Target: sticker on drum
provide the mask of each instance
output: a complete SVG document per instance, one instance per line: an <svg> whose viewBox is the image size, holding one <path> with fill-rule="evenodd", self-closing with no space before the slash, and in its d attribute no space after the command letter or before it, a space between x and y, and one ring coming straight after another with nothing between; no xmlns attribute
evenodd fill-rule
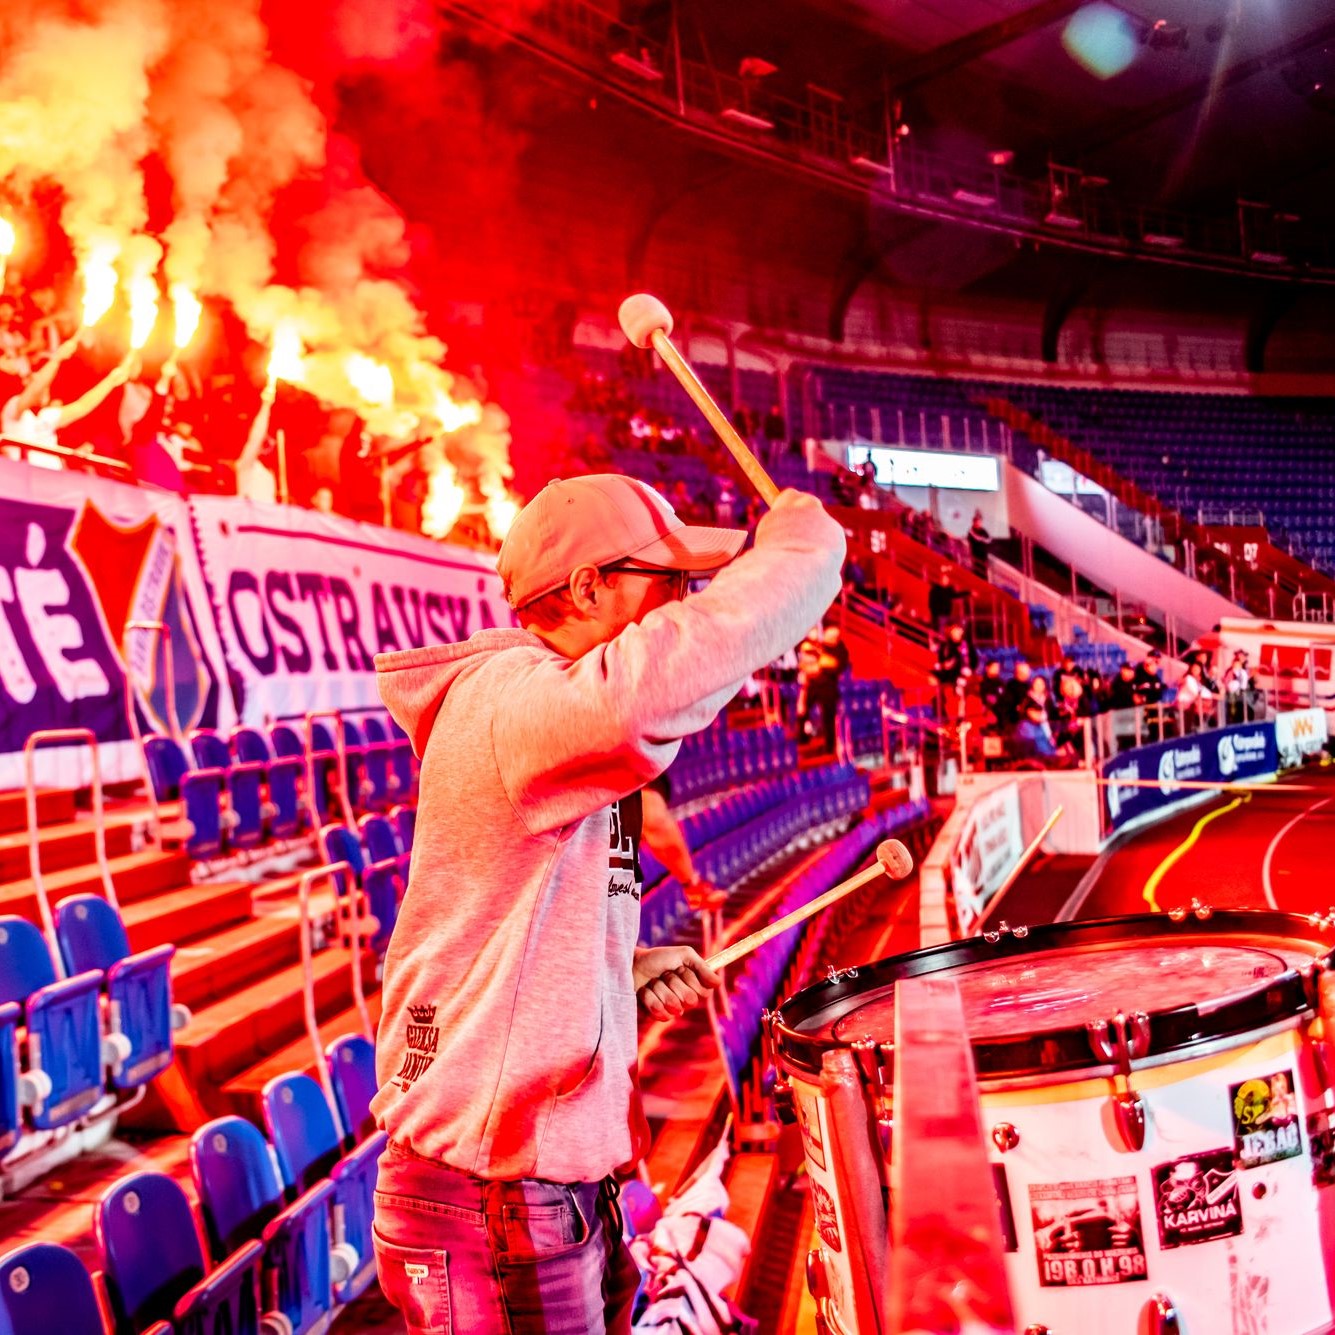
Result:
<svg viewBox="0 0 1335 1335"><path fill-rule="evenodd" d="M1231 1148L1222 1148L1156 1165L1151 1171L1161 1247L1168 1249L1240 1235L1243 1229L1238 1173Z"/></svg>
<svg viewBox="0 0 1335 1335"><path fill-rule="evenodd" d="M794 1105L806 1153L810 1160L821 1170L827 1169L820 1119L820 1112L818 1099L799 1090L794 1090Z"/></svg>
<svg viewBox="0 0 1335 1335"><path fill-rule="evenodd" d="M813 1180L811 1184L811 1190L816 1226L821 1239L835 1252L842 1251L838 1222L834 1200L824 1188Z"/></svg>
<svg viewBox="0 0 1335 1335"><path fill-rule="evenodd" d="M1250 1169L1300 1155L1302 1151L1301 1137L1292 1071L1282 1071L1266 1077L1253 1078L1230 1086L1230 1100L1235 1140L1235 1153L1239 1169Z"/></svg>
<svg viewBox="0 0 1335 1335"><path fill-rule="evenodd" d="M1134 1175L1092 1180L1031 1184L1029 1191L1040 1283L1045 1287L1084 1287L1146 1280L1148 1276L1136 1181Z"/></svg>

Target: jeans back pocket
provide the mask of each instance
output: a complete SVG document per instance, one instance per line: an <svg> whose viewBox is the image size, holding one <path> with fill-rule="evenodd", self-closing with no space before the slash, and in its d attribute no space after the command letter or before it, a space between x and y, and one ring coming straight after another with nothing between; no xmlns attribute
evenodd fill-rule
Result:
<svg viewBox="0 0 1335 1335"><path fill-rule="evenodd" d="M380 1285L388 1301L402 1313L410 1335L427 1331L453 1335L448 1272L448 1257L444 1250L400 1246L387 1241L373 1229L373 1239Z"/></svg>

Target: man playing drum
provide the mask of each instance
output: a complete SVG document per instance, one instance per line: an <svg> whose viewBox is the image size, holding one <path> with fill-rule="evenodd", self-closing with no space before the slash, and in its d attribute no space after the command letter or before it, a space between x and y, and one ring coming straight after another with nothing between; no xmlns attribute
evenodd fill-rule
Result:
<svg viewBox="0 0 1335 1335"><path fill-rule="evenodd" d="M839 594L845 535L813 497L785 491L758 525L754 549L739 557L742 532L684 526L658 492L626 476L594 475L550 484L520 513L501 551L498 567L521 628L482 630L464 642L378 656L379 691L422 759L421 791L410 881L386 960L374 1114L391 1141L380 1165L375 1218L377 1259L382 1286L413 1332L627 1332L638 1275L622 1236L613 1173L633 1165L648 1146L636 1085L636 999L656 1019L679 1014L719 982L689 947L638 948L640 789L672 763L682 738L706 727L750 674L791 647ZM724 568L704 591L683 598L689 575Z"/></svg>

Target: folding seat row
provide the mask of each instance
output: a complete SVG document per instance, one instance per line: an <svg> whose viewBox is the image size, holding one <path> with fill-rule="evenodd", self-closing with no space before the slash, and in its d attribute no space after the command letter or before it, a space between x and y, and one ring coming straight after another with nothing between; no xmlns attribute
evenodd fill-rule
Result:
<svg viewBox="0 0 1335 1335"><path fill-rule="evenodd" d="M341 872L333 878L339 897L354 892L364 893L369 912L376 919L377 927L369 943L381 956L387 948L407 881L415 819L412 808L398 807L388 815L374 813L362 816L355 830L339 822L328 823L320 830L320 846L328 863L347 862L354 885L349 888Z"/></svg>
<svg viewBox="0 0 1335 1335"><path fill-rule="evenodd" d="M60 962L54 959L39 929L13 914L0 917L0 1157L13 1150L25 1131L47 1132L75 1124L98 1109L110 1093L141 1088L173 1063L173 1031L189 1017L171 1003L170 966L175 947L168 945L133 955L117 911L97 896L82 894L62 899L54 915Z"/></svg>
<svg viewBox="0 0 1335 1335"><path fill-rule="evenodd" d="M381 1133L362 1134L367 1112L340 1113L341 1131L318 1084L304 1075L288 1075L271 1082L264 1092L264 1117L270 1140L242 1118L222 1117L199 1129L191 1139L190 1161L204 1226L204 1246L187 1195L173 1179L156 1172L136 1172L117 1181L98 1202L93 1218L115 1335L257 1335L261 1331L302 1335L325 1330L342 1307L365 1291L375 1274L370 1228L376 1164L386 1142ZM0 1331L10 1335L105 1335L93 1280L75 1255L63 1247L39 1242L0 1257ZM337 1041L328 1051L333 1087L341 1108L369 1102L368 1083L374 1082L372 1045L358 1036Z"/></svg>

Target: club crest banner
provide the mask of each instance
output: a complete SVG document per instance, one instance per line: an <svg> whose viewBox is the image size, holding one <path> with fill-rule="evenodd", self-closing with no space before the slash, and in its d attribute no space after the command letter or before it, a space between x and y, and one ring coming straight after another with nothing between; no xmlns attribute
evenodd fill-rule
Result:
<svg viewBox="0 0 1335 1335"><path fill-rule="evenodd" d="M215 624L197 560L186 505L178 496L73 473L40 469L0 459L0 790L24 785L23 747L35 730L89 728L99 741L103 779L109 783L137 779L143 772L126 712L126 678L129 674L142 731L228 726L234 721ZM91 758L82 747L60 746L38 751L35 773L39 786L81 786L91 779ZM167 700L162 638L171 650L175 697ZM135 622L162 622L168 633L127 629Z"/></svg>

